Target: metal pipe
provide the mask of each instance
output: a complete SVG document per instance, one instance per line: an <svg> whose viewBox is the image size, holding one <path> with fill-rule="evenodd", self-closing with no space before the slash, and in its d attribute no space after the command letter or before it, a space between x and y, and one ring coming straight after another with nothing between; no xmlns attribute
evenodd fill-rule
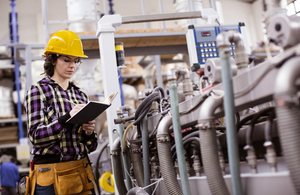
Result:
<svg viewBox="0 0 300 195"><path fill-rule="evenodd" d="M240 177L238 145L237 138L237 132L235 122L235 116L234 97L232 79L232 75L230 59L230 52L229 43L224 36L226 37L226 33L222 33L217 36L217 43L221 60L222 74L222 81L225 93L224 98L224 103L226 127L227 131L226 132L229 159L229 163L231 174L231 178L233 187L233 191L234 195L239 195L243 194L241 179Z"/></svg>
<svg viewBox="0 0 300 195"><path fill-rule="evenodd" d="M300 194L300 168L299 164L300 160L300 154L298 149L300 148L300 141L299 143L300 136L299 125L300 127L299 112L299 92L300 84L299 80L300 76L300 68L299 64L300 60L299 56L291 59L286 62L279 70L278 75L276 79L275 86L274 98L277 104L276 112L278 119L278 127L280 140L283 150L284 158L287 164L292 180L294 186L297 194Z"/></svg>
<svg viewBox="0 0 300 195"><path fill-rule="evenodd" d="M129 169L129 167L127 155L127 150L125 150L126 148L121 147L123 161L124 173L125 176L127 189L130 190L132 187L132 185L129 175L128 175L130 167ZM123 141L122 137L123 139L124 129L124 125L125 124L121 123L117 126L119 126L119 135L121 139L120 138L120 143L122 147L123 145Z"/></svg>
<svg viewBox="0 0 300 195"><path fill-rule="evenodd" d="M120 137L116 138L111 149L112 162L113 166L113 172L117 189L120 195L121 194L126 194L127 192L127 190L124 183L123 178L121 160L120 156L121 158L120 151L121 153L120 144Z"/></svg>
<svg viewBox="0 0 300 195"><path fill-rule="evenodd" d="M167 20L176 20L183 19L198 18L202 18L202 12L200 11L195 11L193 12L184 12L172 13L154 14L143 15L133 16L126 16L122 17L122 24L134 23L147 22L151 22Z"/></svg>
<svg viewBox="0 0 300 195"><path fill-rule="evenodd" d="M171 109L173 126L174 136L175 140L176 150L179 168L180 177L181 177L182 190L185 195L189 195L191 194L186 166L185 155L182 141L182 137L179 112L178 104L177 83L176 79L173 79L173 77L170 81L168 76L169 91L171 103Z"/></svg>
<svg viewBox="0 0 300 195"><path fill-rule="evenodd" d="M15 70L15 83L17 94L17 107L18 123L19 135L19 139L25 138L24 137L23 129L22 112L22 107L20 97L20 83L21 85L19 78L20 74L19 69L19 64L14 58ZM16 13L17 15L15 8L16 4L15 4L14 0L10 0L12 1L11 4L10 3L12 9L11 13L11 17L12 35L12 43L17 43L18 41L17 22ZM14 55L16 55L16 52L14 52Z"/></svg>
<svg viewBox="0 0 300 195"><path fill-rule="evenodd" d="M208 184L212 194L225 195L229 195L229 192L225 183L222 172L219 162L218 150L215 125L214 119L215 121L214 113L216 109L222 105L222 99L216 99L211 96L209 96L200 107L200 112L199 116L202 117L198 120L198 124L197 126L200 130L200 142L201 152L204 169L205 174L207 177Z"/></svg>
<svg viewBox="0 0 300 195"><path fill-rule="evenodd" d="M121 105L123 106L125 104L124 95L122 87L123 81L121 73L121 70L118 70L118 75L119 87L120 91Z"/></svg>
<svg viewBox="0 0 300 195"><path fill-rule="evenodd" d="M230 43L234 43L235 45L235 62L239 70L247 67L249 62L244 43L241 33L231 30L232 31L223 32L217 36L217 43L218 47L229 47Z"/></svg>
<svg viewBox="0 0 300 195"><path fill-rule="evenodd" d="M143 155L143 159L144 177L144 185L147 186L151 184L150 179L150 170L149 153L149 140L147 124L147 116L145 116L142 121L142 139ZM151 187L150 189L149 187L145 189L150 195L151 193Z"/></svg>
<svg viewBox="0 0 300 195"><path fill-rule="evenodd" d="M162 0L159 0L159 7L161 15L163 12L164 14L163 8L163 4ZM162 21L163 29L164 32L166 32L166 25L165 21Z"/></svg>
<svg viewBox="0 0 300 195"><path fill-rule="evenodd" d="M144 0L141 0L142 14L145 15L146 15L145 3ZM144 25L144 29L148 29L148 23L145 22Z"/></svg>
<svg viewBox="0 0 300 195"><path fill-rule="evenodd" d="M119 132L121 147L123 162L124 172L126 183L127 188L129 191L132 187L131 179L130 178L128 174L130 171L130 167L128 163L128 158L126 144L126 134L124 137L124 125L125 124L121 123L117 126L119 126ZM129 114L132 114L132 110L131 106L127 105L123 105L125 106L122 106L117 109L117 114L120 119L124 118L123 111L127 110ZM127 130L126 133L127 134L129 128L133 125L129 125L130 127L125 130ZM125 140L124 138L125 136Z"/></svg>
<svg viewBox="0 0 300 195"><path fill-rule="evenodd" d="M104 13L105 15L109 15L108 2L108 0L103 0Z"/></svg>
<svg viewBox="0 0 300 195"><path fill-rule="evenodd" d="M47 0L42 0L42 9L43 17L44 29L45 39L45 43L47 44L50 37L49 26L48 15Z"/></svg>
<svg viewBox="0 0 300 195"><path fill-rule="evenodd" d="M159 124L158 123L157 133L156 138L157 136L157 149L158 153L161 172L165 184L168 192L170 194L182 195L182 191L177 180L175 171L173 165L172 157L170 152L171 146L171 141L170 136L168 132L169 128L172 124L172 118L167 113L161 120Z"/></svg>

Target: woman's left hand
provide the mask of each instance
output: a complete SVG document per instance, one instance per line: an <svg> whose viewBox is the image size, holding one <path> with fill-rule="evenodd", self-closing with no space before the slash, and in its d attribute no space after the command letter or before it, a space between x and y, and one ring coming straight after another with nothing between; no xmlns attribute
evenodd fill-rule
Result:
<svg viewBox="0 0 300 195"><path fill-rule="evenodd" d="M89 122L82 125L82 130L84 130L86 135L90 135L94 132L95 126L96 121L94 119L93 121L89 121Z"/></svg>

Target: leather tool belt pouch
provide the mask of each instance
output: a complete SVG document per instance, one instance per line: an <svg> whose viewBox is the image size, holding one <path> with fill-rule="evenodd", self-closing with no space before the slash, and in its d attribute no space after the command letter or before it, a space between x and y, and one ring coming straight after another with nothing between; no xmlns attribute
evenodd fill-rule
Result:
<svg viewBox="0 0 300 195"><path fill-rule="evenodd" d="M36 184L36 179L35 170L30 170L29 174L30 175L25 177L27 177L26 180L27 180L26 183L26 190L25 195L34 195L35 188Z"/></svg>
<svg viewBox="0 0 300 195"><path fill-rule="evenodd" d="M54 184L55 193L58 195L65 195L69 194L69 195L73 194L80 195L91 194L91 191L94 187L92 182L94 181L93 173L91 167L86 158L81 160L73 161L63 162L51 164L43 164L35 165L32 176L29 175L30 185L30 194L33 195L34 193L35 184L42 186L49 186L52 184Z"/></svg>

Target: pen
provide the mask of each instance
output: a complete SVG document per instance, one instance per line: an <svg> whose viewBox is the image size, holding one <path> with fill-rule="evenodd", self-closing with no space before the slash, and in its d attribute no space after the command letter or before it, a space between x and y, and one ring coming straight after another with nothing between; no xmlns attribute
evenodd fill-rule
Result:
<svg viewBox="0 0 300 195"><path fill-rule="evenodd" d="M77 105L73 102L67 99L68 102L76 106ZM81 125L78 130L78 134L79 133L82 127Z"/></svg>
<svg viewBox="0 0 300 195"><path fill-rule="evenodd" d="M68 102L76 106L77 105L73 102L69 100L67 100Z"/></svg>

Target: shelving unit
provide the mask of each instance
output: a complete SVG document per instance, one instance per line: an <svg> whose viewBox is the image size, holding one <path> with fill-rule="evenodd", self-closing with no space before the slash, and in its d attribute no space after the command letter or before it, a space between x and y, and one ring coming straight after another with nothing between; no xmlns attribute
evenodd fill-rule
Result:
<svg viewBox="0 0 300 195"><path fill-rule="evenodd" d="M164 32L163 29L144 29L123 31L116 31L115 36L115 42L123 42L124 48L125 56L132 56L155 55L164 55L182 53L187 53L186 34L186 28L177 28L175 29L168 29ZM98 39L95 32L89 32L88 34L86 33L83 34L79 33L78 34L82 40L84 50L86 54L92 58L100 58L99 50L99 46Z"/></svg>
<svg viewBox="0 0 300 195"><path fill-rule="evenodd" d="M4 119L0 119L0 123L15 123L13 122L17 123L19 119L17 118L2 118ZM25 122L26 122L26 115L22 115L21 118L22 121Z"/></svg>
<svg viewBox="0 0 300 195"><path fill-rule="evenodd" d="M14 49L14 60L21 66L25 65L26 69L26 92L29 87L30 87L32 83L31 66L32 61L37 60L41 60L43 56L33 56L32 54L32 50L35 49L43 49L45 45L41 44L29 44L15 43L11 43L9 44L3 44L0 46L4 46L8 48ZM15 118L6 118L4 117L0 118L0 124L5 127L8 123L21 123L22 128L20 128L20 124L18 130L20 136L20 131L24 132L23 127L23 126L26 121L26 115L20 115ZM7 69L13 69L17 68L13 65L6 65L0 67L0 70ZM3 148L9 148L14 147L19 144L4 144L0 145ZM8 56L3 56L3 54L0 58L0 60L11 60L12 58ZM22 102L17 102L20 103L22 106ZM21 54L25 54L22 57ZM21 92L17 90L19 94Z"/></svg>

